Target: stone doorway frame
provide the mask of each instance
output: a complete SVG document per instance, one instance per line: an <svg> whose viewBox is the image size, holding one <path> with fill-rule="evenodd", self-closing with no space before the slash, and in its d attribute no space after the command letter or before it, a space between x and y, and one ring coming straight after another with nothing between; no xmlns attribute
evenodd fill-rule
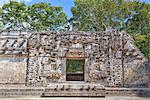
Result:
<svg viewBox="0 0 150 100"><path fill-rule="evenodd" d="M87 55L89 54L82 49L78 49L74 48L75 49L69 49L67 53L66 52L65 63L65 68L64 66L65 74L65 82L72 82L70 81L66 81L66 73L67 75L66 71L67 65L66 66L67 59L84 59L84 81L71 81L74 82L88 82L89 76L89 68L87 67L88 63L87 65L88 61L88 59L89 59Z"/></svg>
<svg viewBox="0 0 150 100"><path fill-rule="evenodd" d="M83 68L82 72L83 70L83 80L81 80L81 82L84 82L85 80L85 72L86 74L85 69L85 58L82 58L75 57L71 58L66 58L66 67L65 71L66 75L65 78L66 76L66 81L69 82L71 81L67 80L67 61L68 59L73 60L84 60L84 64ZM79 82L80 82L80 81L76 80ZM76 81L75 79L74 81Z"/></svg>

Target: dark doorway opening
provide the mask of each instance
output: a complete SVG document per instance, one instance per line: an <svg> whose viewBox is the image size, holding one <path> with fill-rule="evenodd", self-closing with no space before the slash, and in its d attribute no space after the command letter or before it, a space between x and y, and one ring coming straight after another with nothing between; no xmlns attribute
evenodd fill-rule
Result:
<svg viewBox="0 0 150 100"><path fill-rule="evenodd" d="M84 66L85 60L83 59L67 59L66 64L66 81L84 81Z"/></svg>

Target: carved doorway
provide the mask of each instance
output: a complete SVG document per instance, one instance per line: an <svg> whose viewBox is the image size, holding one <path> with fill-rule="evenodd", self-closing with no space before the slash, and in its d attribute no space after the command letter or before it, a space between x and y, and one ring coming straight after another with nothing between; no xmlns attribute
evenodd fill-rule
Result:
<svg viewBox="0 0 150 100"><path fill-rule="evenodd" d="M66 62L66 81L84 81L84 69L85 59L67 59Z"/></svg>

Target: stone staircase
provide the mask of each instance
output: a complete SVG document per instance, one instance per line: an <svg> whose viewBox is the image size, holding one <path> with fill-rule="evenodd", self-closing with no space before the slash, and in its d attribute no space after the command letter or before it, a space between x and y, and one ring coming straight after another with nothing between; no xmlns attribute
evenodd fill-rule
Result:
<svg viewBox="0 0 150 100"><path fill-rule="evenodd" d="M80 83L56 83L50 84L46 87L44 92L43 95L44 96L105 96L105 87L103 85L94 83L82 83L78 82Z"/></svg>
<svg viewBox="0 0 150 100"><path fill-rule="evenodd" d="M1 86L0 89L0 98L13 97L13 98L20 97L55 97L76 97L74 96L81 97L96 97L113 96L139 96L150 97L150 88L119 88L105 87L99 84L94 83L77 83L79 84L73 83L52 83L48 85L46 86L48 87L36 87L18 86Z"/></svg>

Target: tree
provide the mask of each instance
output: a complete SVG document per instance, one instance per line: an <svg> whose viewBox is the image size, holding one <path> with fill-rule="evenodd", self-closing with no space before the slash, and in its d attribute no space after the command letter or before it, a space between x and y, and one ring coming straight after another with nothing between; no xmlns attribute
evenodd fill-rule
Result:
<svg viewBox="0 0 150 100"><path fill-rule="evenodd" d="M27 13L26 12L28 8L27 7L24 3L17 2L13 1L11 1L7 4L4 4L2 7L2 9L3 13L1 13L3 24L6 28L6 29L10 29L19 30L23 28L24 28L24 27L23 23L25 22L27 21L25 21L27 17Z"/></svg>
<svg viewBox="0 0 150 100"><path fill-rule="evenodd" d="M122 19L118 18L123 16L118 16L121 14L117 15L122 11L119 11L118 6L120 6L121 5L117 2L112 1L114 0L76 0L75 3L75 7L71 7L73 8L71 9L73 14L73 21L78 22L78 29L80 30L87 31L91 30L98 31L103 30L104 26L109 26L114 27L118 25L120 20ZM121 4L121 1L120 2Z"/></svg>
<svg viewBox="0 0 150 100"><path fill-rule="evenodd" d="M132 35L134 37L135 41L135 42L137 46L145 56L146 57L149 59L150 59L150 22L149 17L150 19L150 14L148 9L150 9L150 4L140 3L141 2L137 2L135 3L134 4L134 5L132 9L133 9L134 14L130 20L126 23L127 27L126 25L126 31Z"/></svg>
<svg viewBox="0 0 150 100"><path fill-rule="evenodd" d="M1 8L0 9L0 30L2 30L3 26L2 16L1 16L3 12Z"/></svg>
<svg viewBox="0 0 150 100"><path fill-rule="evenodd" d="M149 11L150 7L150 4L147 4L143 2L136 1L116 0L75 0L75 5L71 10L73 14L73 18L71 18L71 23L73 26L78 28L78 30L87 31L101 31L105 29L106 27L110 27L114 28L118 30L125 30L135 38L136 44L145 55L148 58L150 58L150 54L149 50L150 46L149 40L150 24L149 25L150 19L149 21L150 15Z"/></svg>
<svg viewBox="0 0 150 100"><path fill-rule="evenodd" d="M59 30L59 28L63 27L66 22L67 22L67 18L64 12L63 12L61 7L52 6L51 4L44 3L40 3L29 6L21 2L11 1L7 4L4 4L2 7L2 11L1 16L3 17L1 17L3 24L5 27L5 29L20 30L32 30L36 31L47 30Z"/></svg>
<svg viewBox="0 0 150 100"><path fill-rule="evenodd" d="M49 5L51 4L43 3L44 2L36 4L35 4L29 7L28 14L29 21L28 19L28 21L32 27L30 27L34 30L56 30L64 26L67 21L67 18L64 12L63 12L61 7L56 7Z"/></svg>
<svg viewBox="0 0 150 100"><path fill-rule="evenodd" d="M134 38L136 41L135 42L137 46L145 56L147 58L150 60L150 34L143 35L139 34L138 34L134 36Z"/></svg>

